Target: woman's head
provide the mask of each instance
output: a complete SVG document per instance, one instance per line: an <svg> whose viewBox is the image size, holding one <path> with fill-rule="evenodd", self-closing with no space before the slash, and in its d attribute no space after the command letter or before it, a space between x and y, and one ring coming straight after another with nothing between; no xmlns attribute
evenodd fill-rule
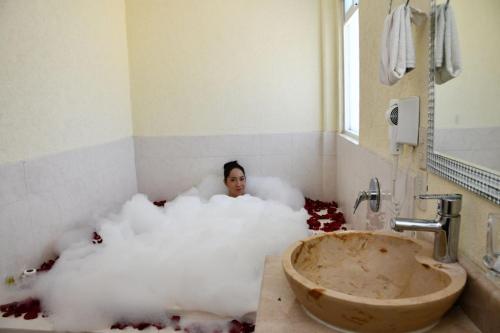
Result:
<svg viewBox="0 0 500 333"><path fill-rule="evenodd" d="M237 197L237 196L245 194L245 190L246 180L244 168L236 161L232 161L224 164L224 182L228 190L228 195L232 197Z"/></svg>

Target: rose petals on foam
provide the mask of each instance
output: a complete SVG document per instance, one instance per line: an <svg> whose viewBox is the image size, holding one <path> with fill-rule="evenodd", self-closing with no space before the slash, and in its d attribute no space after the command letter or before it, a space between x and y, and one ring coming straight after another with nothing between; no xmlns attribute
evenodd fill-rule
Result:
<svg viewBox="0 0 500 333"><path fill-rule="evenodd" d="M152 203L156 206L160 207L164 207L166 203L166 200L158 200L160 201L155 201Z"/></svg>
<svg viewBox="0 0 500 333"><path fill-rule="evenodd" d="M24 319L29 320L37 318L41 311L41 305L39 300L34 298L29 298L19 302L14 302L6 304L0 306L0 312L3 312L3 317L8 317L12 316L17 317L24 315Z"/></svg>
<svg viewBox="0 0 500 333"><path fill-rule="evenodd" d="M95 244L99 244L103 242L103 240L101 236L96 232L94 230L92 238L92 243Z"/></svg>
<svg viewBox="0 0 500 333"><path fill-rule="evenodd" d="M59 257L54 258L56 259L52 259L48 261L43 263L37 270L38 272L43 271L49 271L53 266Z"/></svg>

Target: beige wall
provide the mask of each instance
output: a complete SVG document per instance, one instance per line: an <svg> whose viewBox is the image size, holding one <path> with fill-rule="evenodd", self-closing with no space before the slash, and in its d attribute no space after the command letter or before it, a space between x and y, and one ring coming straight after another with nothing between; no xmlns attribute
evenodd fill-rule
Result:
<svg viewBox="0 0 500 333"><path fill-rule="evenodd" d="M360 144L389 159L388 142L388 130L384 114L388 107L390 98L413 96L420 96L421 110L426 110L427 100L426 88L428 80L427 65L428 26L413 29L417 61L416 69L412 71L396 84L390 87L381 84L378 80L380 56L380 38L382 31L384 19L387 14L387 8L388 2L372 1L361 1L360 10ZM427 0L413 0L411 5L429 12L429 5ZM426 126L426 117L425 112L421 112L421 126ZM400 5L398 1L394 1L393 6Z"/></svg>
<svg viewBox="0 0 500 333"><path fill-rule="evenodd" d="M321 34L324 29L333 29L331 25L322 29L321 24L321 2L317 0L174 0L152 1L126 0L126 5L134 128L134 135L141 136L233 134L315 131L322 129L321 54Z"/></svg>
<svg viewBox="0 0 500 333"><path fill-rule="evenodd" d="M446 128L500 127L500 115L498 103L498 96L500 92L500 63L498 59L500 55L500 34L491 32L500 32L500 21L498 17L500 13L500 0L477 0L475 1L454 1L452 6L455 14L457 25L462 57L463 71L460 76L442 85L436 85L436 109L440 111L436 117L436 127ZM477 38L480 36L487 36L487 38Z"/></svg>
<svg viewBox="0 0 500 333"><path fill-rule="evenodd" d="M417 50L417 68L392 87L383 86L378 80L380 37L382 30L384 17L387 13L386 2L382 6L380 1L362 1L360 9L360 44L361 52L360 69L361 75L360 128L360 144L385 159L390 160L388 148L387 127L384 118L384 112L390 98L402 97L415 95L420 96L421 108L421 142L418 148L413 152L407 149L401 158L402 170L411 162L412 172L426 174L418 169L425 146L425 136L427 123L428 49L428 36L429 22L423 27L414 28L414 37ZM486 226L487 214L491 212L500 213L500 207L450 182L429 173L428 178L428 193L463 193L462 221L460 239L460 252L470 258L477 264L482 267L481 261L485 251ZM426 211L416 209L416 216L422 218L429 218L435 216L435 204L428 203ZM412 5L426 12L430 12L430 2L426 0L412 0Z"/></svg>
<svg viewBox="0 0 500 333"><path fill-rule="evenodd" d="M0 4L0 163L34 158L39 156L120 139L132 134L124 5L123 0L71 0L2 0Z"/></svg>

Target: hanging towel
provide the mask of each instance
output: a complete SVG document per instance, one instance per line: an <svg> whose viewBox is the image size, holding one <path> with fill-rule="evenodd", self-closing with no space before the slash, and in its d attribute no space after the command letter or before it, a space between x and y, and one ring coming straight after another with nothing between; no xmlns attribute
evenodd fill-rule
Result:
<svg viewBox="0 0 500 333"><path fill-rule="evenodd" d="M393 85L408 72L415 68L416 62L414 45L411 26L411 22L420 25L425 19L427 15L419 10L405 5L400 5L391 13L387 16L384 23L384 27L381 44L381 54L379 74L380 82L386 85Z"/></svg>
<svg viewBox="0 0 500 333"><path fill-rule="evenodd" d="M437 5L436 12L435 47L434 51L435 65L435 81L437 84L441 84L460 75L462 71L462 66L461 55L458 37L458 32L453 11L450 5L443 5Z"/></svg>

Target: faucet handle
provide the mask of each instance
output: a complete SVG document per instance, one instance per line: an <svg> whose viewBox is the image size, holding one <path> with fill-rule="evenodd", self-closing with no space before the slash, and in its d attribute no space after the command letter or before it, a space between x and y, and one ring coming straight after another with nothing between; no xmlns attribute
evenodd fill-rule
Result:
<svg viewBox="0 0 500 333"><path fill-rule="evenodd" d="M459 215L461 209L461 205L462 195L460 194L422 194L422 195L415 196L420 199L435 199L440 200L438 204L438 213L441 215L447 215L452 216Z"/></svg>
<svg viewBox="0 0 500 333"><path fill-rule="evenodd" d="M380 208L380 204L381 196L380 187L378 179L375 177L370 180L369 191L361 191L359 192L355 202L353 215L355 213L359 205L363 201L368 200L370 209L373 212L378 212Z"/></svg>
<svg viewBox="0 0 500 333"><path fill-rule="evenodd" d="M462 195L460 194L423 194L416 196L420 199L432 199L449 200L447 201L456 200L460 200L462 199Z"/></svg>
<svg viewBox="0 0 500 333"><path fill-rule="evenodd" d="M354 215L359 205L362 201L369 200L370 197L366 191L361 191L359 192L354 205L354 209L353 213Z"/></svg>

